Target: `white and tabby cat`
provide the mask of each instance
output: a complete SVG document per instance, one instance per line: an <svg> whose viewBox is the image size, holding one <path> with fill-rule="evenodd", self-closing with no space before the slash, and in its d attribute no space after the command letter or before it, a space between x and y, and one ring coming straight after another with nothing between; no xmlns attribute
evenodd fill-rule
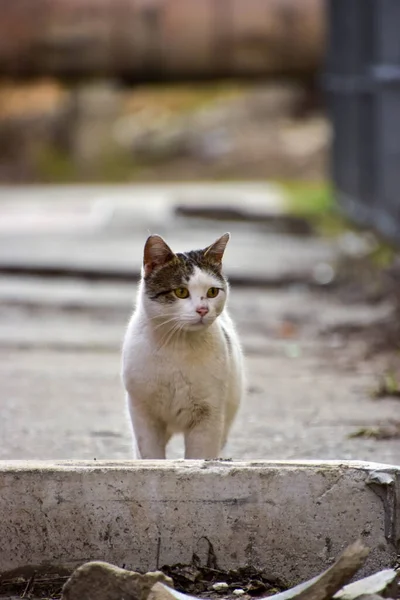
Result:
<svg viewBox="0 0 400 600"><path fill-rule="evenodd" d="M135 442L135 458L164 459L168 440L175 433L184 433L186 459L216 458L220 455L241 400L244 384L242 352L233 324L225 308L228 292L228 283L222 272L222 257L230 236L226 233L206 249L175 254L159 235L151 235L145 243L142 276L138 291L137 306L128 326L124 342L122 374L127 395Z"/></svg>

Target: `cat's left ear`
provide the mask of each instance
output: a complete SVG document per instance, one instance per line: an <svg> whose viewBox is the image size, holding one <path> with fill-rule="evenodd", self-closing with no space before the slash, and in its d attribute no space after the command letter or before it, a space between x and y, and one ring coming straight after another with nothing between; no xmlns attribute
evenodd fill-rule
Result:
<svg viewBox="0 0 400 600"><path fill-rule="evenodd" d="M204 256L205 257L212 262L220 266L222 262L222 260L226 246L230 238L230 233L225 233L212 244L203 250Z"/></svg>
<svg viewBox="0 0 400 600"><path fill-rule="evenodd" d="M161 267L176 258L176 256L160 235L153 234L148 237L145 244L143 262L144 276L146 277L150 275L153 270Z"/></svg>

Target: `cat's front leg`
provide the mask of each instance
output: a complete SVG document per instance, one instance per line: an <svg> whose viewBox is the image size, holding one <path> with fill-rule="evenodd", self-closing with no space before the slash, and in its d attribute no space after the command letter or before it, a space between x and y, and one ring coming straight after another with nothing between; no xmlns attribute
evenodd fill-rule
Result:
<svg viewBox="0 0 400 600"><path fill-rule="evenodd" d="M223 433L223 418L222 414L211 415L207 420L201 421L184 432L185 446L185 459L209 459L218 458L222 449Z"/></svg>
<svg viewBox="0 0 400 600"><path fill-rule="evenodd" d="M134 458L139 459L166 459L166 448L167 440L166 426L161 422L153 418L144 411L134 406L131 400L129 403L129 410L131 418L134 440Z"/></svg>

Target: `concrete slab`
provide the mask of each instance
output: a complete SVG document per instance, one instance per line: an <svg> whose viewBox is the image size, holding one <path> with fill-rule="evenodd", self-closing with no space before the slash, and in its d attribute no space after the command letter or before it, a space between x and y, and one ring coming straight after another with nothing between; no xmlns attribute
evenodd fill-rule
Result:
<svg viewBox="0 0 400 600"><path fill-rule="evenodd" d="M176 207L189 207L200 202L204 207L213 206L235 208L247 211L250 216L254 214L268 217L281 216L287 213L287 205L284 195L278 185L267 183L258 183L164 184L112 185L14 186L0 186L0 233L15 233L33 231L44 233L90 233L111 227L140 228L142 224L150 228L161 223L169 223L174 219Z"/></svg>
<svg viewBox="0 0 400 600"><path fill-rule="evenodd" d="M348 544L360 537L372 550L361 576L391 565L396 557L398 532L396 528L399 469L374 463L302 462L149 461L125 462L11 462L0 462L0 572L31 564L61 564L72 567L90 560L104 560L136 570L154 570L166 564L190 563L195 553L202 563L212 560L213 566L225 569L251 564L283 578L292 585L315 575L328 566Z"/></svg>
<svg viewBox="0 0 400 600"><path fill-rule="evenodd" d="M357 429L391 422L398 409L398 399L392 398L374 399L372 394L383 368L374 361L359 360L360 350L336 333L323 333L330 328L350 324L361 327L379 322L389 309L385 305L345 304L338 302L332 293L318 294L303 287L292 287L278 290L232 289L229 308L239 330L246 357L249 389L224 455L238 459L353 458L400 464L400 445L397 439L350 438ZM125 459L131 457L131 438L128 418L125 412L123 387L119 377L121 343L134 300L134 285L126 283L55 279L0 278L0 459ZM182 440L179 436L171 441L168 457L175 458L183 456Z"/></svg>
<svg viewBox="0 0 400 600"><path fill-rule="evenodd" d="M4 272L82 275L93 278L132 280L139 278L142 263L144 242L150 232L161 234L175 251L184 251L205 246L227 230L227 223L222 227L211 226L195 229L179 226L177 222L174 231L160 224L156 229L143 226L141 232L121 232L100 236L63 236L51 234L43 235L22 234L4 235L0 236L0 271ZM267 234L262 231L250 231L242 226L229 224L232 239L227 248L224 262L226 272L232 283L267 285L276 285L302 281L313 282L317 265L333 262L336 258L335 243L316 239L303 239L290 236Z"/></svg>
<svg viewBox="0 0 400 600"><path fill-rule="evenodd" d="M297 344L298 356L289 356L294 342L271 341L247 357L249 390L223 455L237 459L358 459L378 461L400 465L400 445L398 439L376 440L372 437L356 438L350 436L361 427L372 428L392 421L398 410L398 398L386 398L376 401L370 394L377 382L371 363L348 362L348 355L343 356L343 350L327 351L322 343L313 347L304 347L302 343ZM120 354L93 347L85 349L70 346L65 349L59 341L48 347L27 346L20 335L19 345L0 347L0 459L129 459L132 455L130 427L125 407L123 386L120 380ZM169 458L183 457L183 440L178 436L171 441L168 451ZM65 325L72 329L79 324L70 322Z"/></svg>

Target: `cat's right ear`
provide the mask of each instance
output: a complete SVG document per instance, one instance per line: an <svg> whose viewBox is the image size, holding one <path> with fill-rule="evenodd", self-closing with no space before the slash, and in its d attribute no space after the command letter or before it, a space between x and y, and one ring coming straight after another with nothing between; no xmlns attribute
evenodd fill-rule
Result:
<svg viewBox="0 0 400 600"><path fill-rule="evenodd" d="M230 238L230 233L225 233L212 244L204 249L203 253L204 257L206 257L218 266L221 267L222 260L226 246Z"/></svg>
<svg viewBox="0 0 400 600"><path fill-rule="evenodd" d="M149 236L145 243L143 264L144 272L144 278L151 274L153 270L164 265L174 259L175 255L166 243L161 236L155 234Z"/></svg>

